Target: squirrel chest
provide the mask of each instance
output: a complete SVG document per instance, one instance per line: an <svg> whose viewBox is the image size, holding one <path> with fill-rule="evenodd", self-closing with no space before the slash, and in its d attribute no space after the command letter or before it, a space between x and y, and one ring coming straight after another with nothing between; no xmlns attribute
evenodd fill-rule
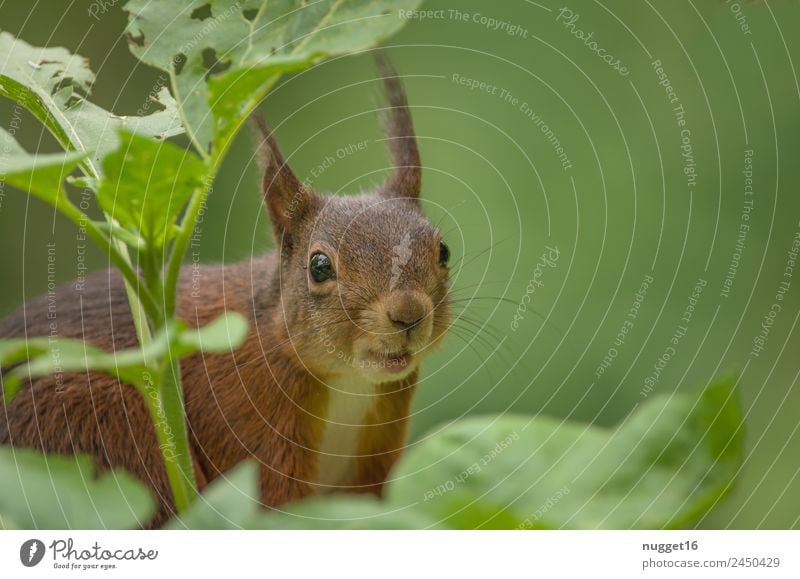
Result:
<svg viewBox="0 0 800 579"><path fill-rule="evenodd" d="M359 456L363 456L367 443L365 439L369 431L366 427L367 423L377 412L377 400L379 396L376 385L358 376L351 375L328 380L324 386L327 394L325 402L319 413L318 418L322 423L321 434L316 448L318 460L316 483L319 487L318 492L335 492L339 486L353 484L357 475L356 470Z"/></svg>

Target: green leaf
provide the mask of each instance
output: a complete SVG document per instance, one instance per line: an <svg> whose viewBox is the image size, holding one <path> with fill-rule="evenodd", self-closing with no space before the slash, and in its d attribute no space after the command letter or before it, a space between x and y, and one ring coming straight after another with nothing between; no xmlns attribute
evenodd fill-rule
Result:
<svg viewBox="0 0 800 579"><path fill-rule="evenodd" d="M10 402L16 394L25 380L52 374L66 372L85 373L91 371L100 371L113 376L124 382L138 387L144 384L142 376L147 370L144 361L142 351L138 349L122 350L115 354L106 352L82 341L55 337L51 338L14 339L0 342L0 368L4 369L2 376L2 383L5 399Z"/></svg>
<svg viewBox="0 0 800 579"><path fill-rule="evenodd" d="M37 155L32 155L28 153L21 147L10 133L0 128L0 163L0 176L3 180L24 191L29 192L57 207L59 203L68 203L63 188L63 181L75 168L86 155L82 153L64 153Z"/></svg>
<svg viewBox="0 0 800 579"><path fill-rule="evenodd" d="M495 527L500 516L522 528L645 528L671 528L688 526L717 502L729 489L742 461L742 416L733 391L733 379L708 386L699 398L683 394L655 397L641 405L619 428L609 429L540 417L508 416L470 418L447 426L411 450L392 473L387 495L390 503L400 506L414 505L438 519L440 527Z"/></svg>
<svg viewBox="0 0 800 579"><path fill-rule="evenodd" d="M149 0L130 0L124 7L129 13L128 32L131 38L131 50L142 61L162 69L169 74L187 131L198 149L204 153L217 148L233 134L283 73L304 68L326 57L360 51L374 46L401 28L407 22L399 16L399 10L410 10L419 6L422 0L319 0L310 3L303 0L177 0L167 3L156 3ZM205 15L199 9L210 6L210 14Z"/></svg>
<svg viewBox="0 0 800 579"><path fill-rule="evenodd" d="M400 529L421 529L433 524L425 515L412 509L395 509L373 497L346 495L313 497L272 510L264 510L259 503L257 463L248 460L243 462L211 483L205 491L184 514L168 523L166 528L171 529Z"/></svg>
<svg viewBox="0 0 800 579"><path fill-rule="evenodd" d="M206 171L203 162L195 155L167 142L156 142L144 137L121 132L119 149L105 157L103 164L105 176L100 183L97 195L98 201L103 210L127 230L143 238L150 249L157 251L167 243L173 232L172 226L194 190L202 185L202 179Z"/></svg>
<svg viewBox="0 0 800 579"><path fill-rule="evenodd" d="M11 521L14 526L27 529L124 529L142 527L154 513L155 503L147 488L125 471L117 469L98 475L91 457L85 456L44 455L35 450L0 447L0 519Z"/></svg>
<svg viewBox="0 0 800 579"><path fill-rule="evenodd" d="M231 311L219 317L201 328L194 330L185 330L178 336L182 347L192 351L202 351L212 353L222 353L234 350L242 344L247 336L248 328L247 320L240 314Z"/></svg>
<svg viewBox="0 0 800 579"><path fill-rule="evenodd" d="M311 497L286 506L272 512L266 512L256 523L254 528L268 529L297 530L309 529L314 530L343 529L352 530L417 530L432 527L436 522L422 510L406 507L396 507L374 497L365 495L333 495Z"/></svg>
<svg viewBox="0 0 800 579"><path fill-rule="evenodd" d="M180 358L201 350L210 353L222 353L231 351L243 343L248 331L248 323L241 314L231 312L221 316L202 328L189 330L183 322L177 322L157 333L145 348L131 348L109 353L81 341L61 338L37 338L0 341L0 368L9 369L2 374L3 387L6 399L11 401L25 380L56 373L100 371L115 377L121 381L136 387L141 391L150 385L150 374L155 364L164 360L168 353Z"/></svg>
<svg viewBox="0 0 800 579"><path fill-rule="evenodd" d="M6 32L0 32L0 94L22 105L44 124L66 150L91 154L83 164L90 176L100 176L100 160L109 152L118 148L118 131L123 128L130 132L162 140L183 132L175 101L163 86L141 106L142 113L153 112L139 116L118 116L95 105L87 100L95 78L85 58L72 54L64 48L46 48L34 47Z"/></svg>
<svg viewBox="0 0 800 579"><path fill-rule="evenodd" d="M122 241L127 245L135 250L142 251L147 250L147 245L144 239L138 234L122 228L112 222L102 221L94 221L93 223L99 231L111 236L112 231L114 237Z"/></svg>
<svg viewBox="0 0 800 579"><path fill-rule="evenodd" d="M187 511L169 522L164 528L168 529L233 529L252 528L260 515L260 508L258 488L258 468L255 462L248 460L241 463L212 482L201 496L194 501Z"/></svg>

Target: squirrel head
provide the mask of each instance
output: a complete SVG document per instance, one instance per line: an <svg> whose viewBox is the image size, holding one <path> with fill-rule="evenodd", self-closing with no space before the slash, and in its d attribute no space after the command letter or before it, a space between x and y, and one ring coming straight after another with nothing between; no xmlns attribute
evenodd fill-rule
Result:
<svg viewBox="0 0 800 579"><path fill-rule="evenodd" d="M389 106L385 110L387 141L393 165L391 176L372 192L356 196L320 196L295 176L284 160L270 131L261 117L255 117L262 136L260 156L264 173L262 187L280 255L279 283L283 323L288 345L310 372L322 379L356 374L374 383L393 382L406 378L417 369L419 362L443 339L450 317L448 278L449 250L438 229L427 220L420 208L421 163L406 98L398 76L385 59L378 58L378 68L384 82Z"/></svg>

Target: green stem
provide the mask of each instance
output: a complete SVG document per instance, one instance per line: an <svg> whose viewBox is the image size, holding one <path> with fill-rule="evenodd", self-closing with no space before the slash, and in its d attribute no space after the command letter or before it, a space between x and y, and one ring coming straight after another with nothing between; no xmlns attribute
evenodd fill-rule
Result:
<svg viewBox="0 0 800 579"><path fill-rule="evenodd" d="M124 283L138 340L140 346L144 347L152 342L152 336L148 322L146 312L140 292L136 291L140 280L136 279L136 286L129 280L129 276L125 276ZM116 239L114 241L120 251L120 256L131 271L133 271L129 256L128 249L122 240Z"/></svg>
<svg viewBox="0 0 800 579"><path fill-rule="evenodd" d="M142 291L140 281L133 268L128 248L124 241L112 236L113 244L116 248L116 252L111 251L112 246L109 242L108 250L110 255L116 254L119 258L114 262L123 274L124 284L139 345L143 348L152 342L152 335L148 318L155 306L152 296L148 296L146 291ZM106 215L109 223L114 229L122 229L111 216ZM94 235L106 238L106 236L98 229ZM97 242L96 237L92 238Z"/></svg>
<svg viewBox="0 0 800 579"><path fill-rule="evenodd" d="M179 361L169 349L167 369L162 375L158 389L161 416L157 414L152 417L156 426L171 488L178 513L183 512L191 503L197 493L197 488L192 459L189 448ZM202 187L193 193L170 253L162 292L164 321L172 320L175 315L178 283L183 260L205 200L210 191L215 176L235 134L242 123L243 119L211 160L206 157L209 168Z"/></svg>
<svg viewBox="0 0 800 579"><path fill-rule="evenodd" d="M147 385L148 393L144 393L156 432L158 441L164 460L165 468L176 508L179 513L184 512L189 506L197 494L197 487L188 439L181 384L179 360L170 354L165 369L160 375L157 383Z"/></svg>
<svg viewBox="0 0 800 579"><path fill-rule="evenodd" d="M197 494L197 488L192 458L189 446L181 378L180 362L170 349L166 363L166 370L161 374L157 389L158 405L151 404L152 398L148 399L165 463L166 470L176 507L179 513L188 507ZM226 134L213 154L209 156L198 143L190 127L186 128L192 142L207 164L208 170L201 188L194 191L170 252L163 284L156 293L163 308L157 307L158 317L148 314L151 320L165 327L175 316L177 297L177 288L183 261L205 200L210 192L215 177L235 136L252 111L277 80L276 75L263 84L246 105L247 113L238 119L233 129ZM153 275L160 281L161 266L157 271L148 271L145 275L153 292Z"/></svg>
<svg viewBox="0 0 800 579"><path fill-rule="evenodd" d="M211 189L214 179L220 168L221 164L240 129L263 98L277 81L281 75L275 75L263 83L259 90L254 93L244 107L247 112L237 119L233 127L210 156L193 140L195 147L207 163L209 170L204 178L204 186L192 193L186 213L174 242L168 263L165 281L165 315L169 318L173 316L175 311L178 283L182 264L204 202ZM187 128L187 133L192 134Z"/></svg>
<svg viewBox="0 0 800 579"><path fill-rule="evenodd" d="M173 317L176 309L177 289L182 263L203 204L210 189L213 179L209 177L201 190L195 191L192 196L179 232L174 241L168 263L164 285L164 314L169 318Z"/></svg>
<svg viewBox="0 0 800 579"><path fill-rule="evenodd" d="M158 307L154 298L147 288L143 286L132 266L124 244L116 239L114 244L89 218L89 217L69 201L60 200L58 206L59 210L79 227L85 229L87 234L102 250L106 251L113 264L117 267L123 276L126 286L130 291L129 295L134 321L141 320L147 340L142 345L150 342L151 336L142 309L152 319L157 319ZM139 329L137 325L137 334Z"/></svg>

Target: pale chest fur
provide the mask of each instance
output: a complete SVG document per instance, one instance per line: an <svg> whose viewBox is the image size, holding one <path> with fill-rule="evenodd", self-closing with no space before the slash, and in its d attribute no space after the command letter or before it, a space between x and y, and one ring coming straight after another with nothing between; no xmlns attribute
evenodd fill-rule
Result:
<svg viewBox="0 0 800 579"><path fill-rule="evenodd" d="M374 411L378 398L375 384L358 377L332 379L327 384L327 404L321 417L324 421L323 433L317 449L319 458L317 483L322 485L317 492L336 492L336 486L346 485L353 482L356 475L357 458L363 451L362 442L365 430L364 426L368 418Z"/></svg>

